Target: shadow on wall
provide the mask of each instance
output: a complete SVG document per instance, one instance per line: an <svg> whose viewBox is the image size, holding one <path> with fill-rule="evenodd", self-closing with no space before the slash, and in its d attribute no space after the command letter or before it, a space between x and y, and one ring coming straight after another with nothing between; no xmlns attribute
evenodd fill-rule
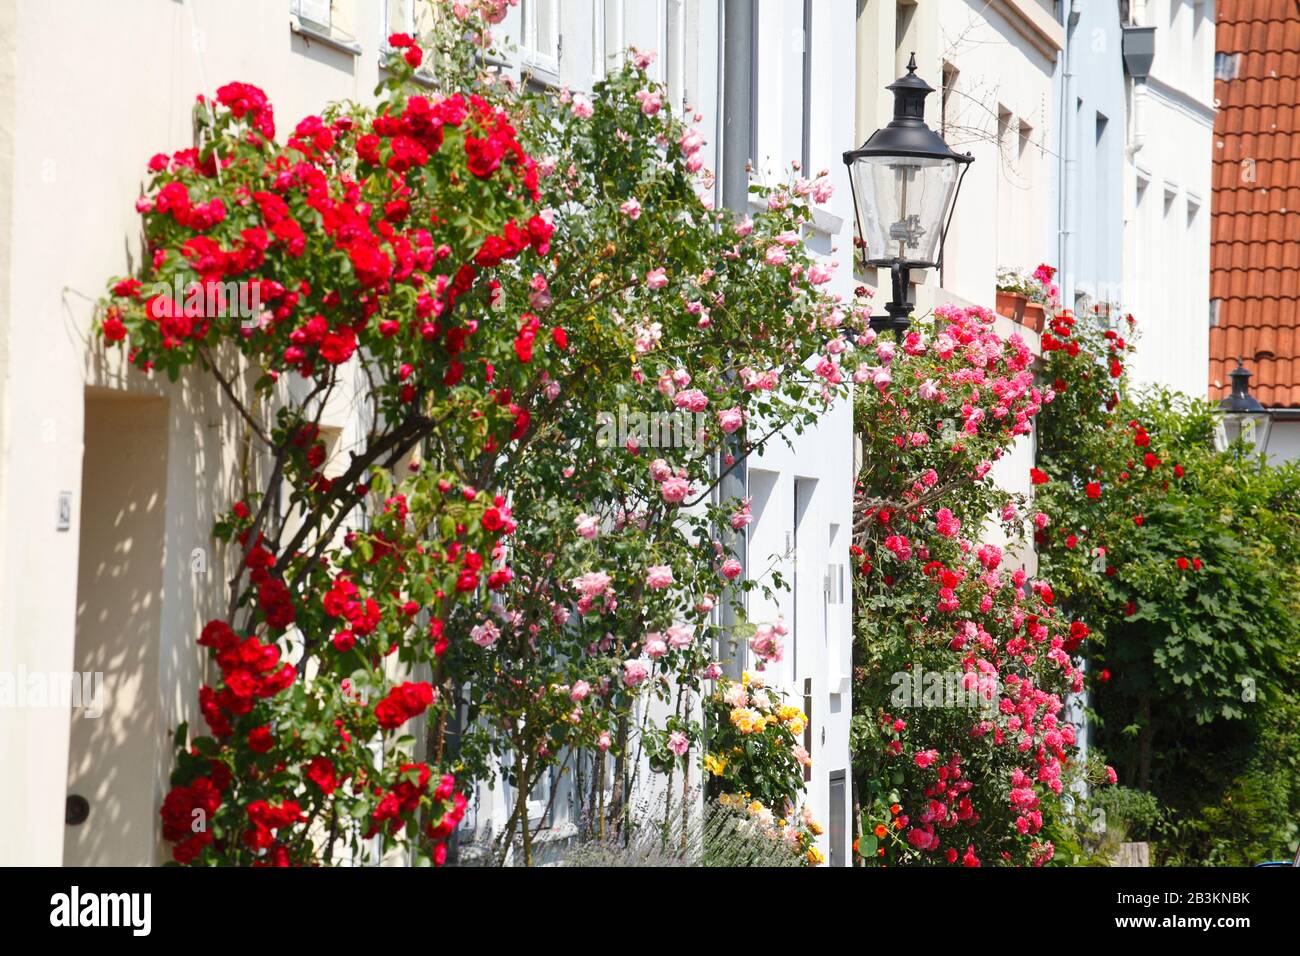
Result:
<svg viewBox="0 0 1300 956"><path fill-rule="evenodd" d="M157 783L159 756L169 729L160 726L159 660L162 615L168 438L168 403L165 398L131 396L115 390L88 388L86 392L74 669L80 674L102 674L101 715L93 718L74 706L71 726L67 792L85 797L90 812L85 822L65 827L64 860L65 865L152 865L156 858Z"/></svg>

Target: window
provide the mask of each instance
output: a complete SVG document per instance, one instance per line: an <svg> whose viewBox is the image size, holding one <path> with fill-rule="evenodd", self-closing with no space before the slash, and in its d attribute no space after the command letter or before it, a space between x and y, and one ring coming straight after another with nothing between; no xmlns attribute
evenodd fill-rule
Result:
<svg viewBox="0 0 1300 956"><path fill-rule="evenodd" d="M381 45L386 51L388 48L387 38L394 33L415 33L414 0L382 0L381 7Z"/></svg>
<svg viewBox="0 0 1300 956"><path fill-rule="evenodd" d="M527 66L558 76L560 49L559 14L559 0L521 0L521 34L520 45L523 61Z"/></svg>
<svg viewBox="0 0 1300 956"><path fill-rule="evenodd" d="M352 25L344 15L341 25L333 20L332 0L291 0L290 30L307 45L315 43L354 56L361 54L361 47L354 36L346 31Z"/></svg>
<svg viewBox="0 0 1300 956"><path fill-rule="evenodd" d="M592 54L591 71L593 79L599 79L604 77L607 71L606 0L591 0L592 16Z"/></svg>
<svg viewBox="0 0 1300 956"><path fill-rule="evenodd" d="M812 614L819 608L810 599L815 596L810 588L806 594L801 594L801 587L816 586L816 582L807 580L816 569L801 562L802 552L801 547L817 540L809 520L813 496L817 485L817 479L796 478L793 484L794 499L793 544L794 571L791 585L792 607L792 642L791 655L793 672L797 675L807 662L799 657L799 638L814 629ZM815 554L816 546L814 542L807 548L810 555Z"/></svg>
<svg viewBox="0 0 1300 956"><path fill-rule="evenodd" d="M592 0L593 4L593 54L593 71L597 79L622 66L626 44L625 35L624 0Z"/></svg>
<svg viewBox="0 0 1300 956"><path fill-rule="evenodd" d="M906 71L908 62L917 45L916 19L917 5L915 0L899 0L896 4L895 59L895 76L902 76Z"/></svg>
<svg viewBox="0 0 1300 956"><path fill-rule="evenodd" d="M300 20L327 31L330 29L332 0L294 0L292 11Z"/></svg>
<svg viewBox="0 0 1300 956"><path fill-rule="evenodd" d="M1215 57L1215 79L1225 81L1233 80L1238 74L1241 54L1218 52Z"/></svg>
<svg viewBox="0 0 1300 956"><path fill-rule="evenodd" d="M663 57L664 82L670 103L675 110L680 110L685 100L686 92L685 78L686 74L685 56L686 52L685 37L685 0L666 0Z"/></svg>
<svg viewBox="0 0 1300 956"><path fill-rule="evenodd" d="M803 176L811 178L812 126L813 101L812 90L813 81L812 70L811 39L813 20L812 0L804 0L803 11L802 62L802 81L803 89L802 104L801 159Z"/></svg>

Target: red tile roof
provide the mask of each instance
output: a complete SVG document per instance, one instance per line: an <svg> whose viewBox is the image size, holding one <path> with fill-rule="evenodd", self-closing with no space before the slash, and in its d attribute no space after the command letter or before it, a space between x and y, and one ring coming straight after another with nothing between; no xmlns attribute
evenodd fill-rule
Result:
<svg viewBox="0 0 1300 956"><path fill-rule="evenodd" d="M1300 0L1217 0L1216 48L1232 79L1219 79L1216 72L1215 95L1220 107L1215 128L1211 253L1211 298L1219 300L1218 325L1210 331L1209 396L1216 401L1228 392L1229 373L1240 355L1252 372L1251 392L1268 407L1300 407Z"/></svg>

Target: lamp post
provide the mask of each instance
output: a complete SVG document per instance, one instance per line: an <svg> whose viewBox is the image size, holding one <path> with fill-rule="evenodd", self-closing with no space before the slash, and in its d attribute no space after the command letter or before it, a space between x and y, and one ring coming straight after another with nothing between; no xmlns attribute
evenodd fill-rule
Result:
<svg viewBox="0 0 1300 956"><path fill-rule="evenodd" d="M1261 455L1265 455L1271 427L1271 413L1249 392L1249 380L1252 376L1238 357L1236 368L1230 374L1232 392L1218 403L1222 414L1216 433L1216 443L1220 450L1226 450L1240 440L1252 451Z"/></svg>
<svg viewBox="0 0 1300 956"><path fill-rule="evenodd" d="M911 269L937 268L942 262L943 244L962 179L974 156L956 153L924 121L925 98L935 90L916 74L916 58L912 53L907 74L888 86L895 98L893 121L877 131L859 148L842 154L849 171L863 266L890 269L892 298L885 306L887 315L871 317L869 326L878 331L892 331L899 339L910 324L911 304L907 298Z"/></svg>

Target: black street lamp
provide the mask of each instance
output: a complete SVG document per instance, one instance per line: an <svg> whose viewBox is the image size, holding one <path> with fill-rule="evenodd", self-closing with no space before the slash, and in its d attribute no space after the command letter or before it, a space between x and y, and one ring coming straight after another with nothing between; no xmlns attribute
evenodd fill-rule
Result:
<svg viewBox="0 0 1300 956"><path fill-rule="evenodd" d="M1220 450L1226 450L1240 440L1252 451L1261 455L1265 455L1271 427L1271 413L1249 392L1249 380L1252 376L1238 357L1236 368L1230 374L1232 384L1230 395L1218 402L1222 417L1216 433L1216 442Z"/></svg>
<svg viewBox="0 0 1300 956"><path fill-rule="evenodd" d="M942 262L943 244L962 179L974 157L970 154L957 154L924 121L925 98L935 90L916 74L915 54L910 57L907 74L887 87L896 96L893 121L871 135L861 147L842 154L849 171L859 237L862 242L862 266L890 268L893 298L885 306L888 315L870 318L870 326L877 331L892 330L898 338L910 325L909 281L911 269L937 268Z"/></svg>

